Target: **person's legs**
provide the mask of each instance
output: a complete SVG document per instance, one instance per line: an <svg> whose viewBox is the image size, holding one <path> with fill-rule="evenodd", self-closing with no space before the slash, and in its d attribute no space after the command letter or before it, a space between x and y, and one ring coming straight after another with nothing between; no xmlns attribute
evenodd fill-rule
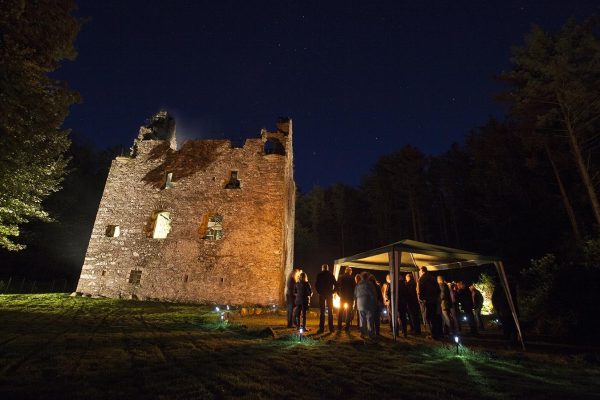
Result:
<svg viewBox="0 0 600 400"><path fill-rule="evenodd" d="M319 331L323 331L324 330L325 316L325 309L326 297L322 295L319 295L319 308L320 312L319 327Z"/></svg>
<svg viewBox="0 0 600 400"><path fill-rule="evenodd" d="M367 315L366 320L367 318L367 332L369 337L372 338L376 335L375 314L374 310L372 309L367 309L366 311Z"/></svg>
<svg viewBox="0 0 600 400"><path fill-rule="evenodd" d="M328 323L329 331L332 332L334 331L333 313L334 313L333 301L333 297L334 296L330 295L326 298L328 317Z"/></svg>
<svg viewBox="0 0 600 400"><path fill-rule="evenodd" d="M294 309L294 317L293 315L294 322L294 326L297 328L301 327L300 326L299 322L301 310L301 305L296 305Z"/></svg>
<svg viewBox="0 0 600 400"><path fill-rule="evenodd" d="M344 303L349 305L348 306L345 310L346 317L345 322L345 329L348 330L350 329L352 321L352 319L354 311L353 307L352 302Z"/></svg>
<svg viewBox="0 0 600 400"><path fill-rule="evenodd" d="M357 310L359 314L359 325L360 329L361 337L365 336L366 332L366 311L362 310Z"/></svg>
<svg viewBox="0 0 600 400"><path fill-rule="evenodd" d="M456 333L460 332L460 327L458 309L457 307L453 306L450 310L451 320L453 324L453 331Z"/></svg>
<svg viewBox="0 0 600 400"><path fill-rule="evenodd" d="M401 328L402 330L403 336L406 337L407 335L407 308L406 304L399 304L398 307L398 316L399 326L397 326L397 330ZM414 329L411 321L411 331L415 332L414 331ZM413 319L409 317L409 320Z"/></svg>
<svg viewBox="0 0 600 400"><path fill-rule="evenodd" d="M303 305L299 306L301 309L301 327L304 329L306 329L306 322L308 306L307 304L301 304Z"/></svg>
<svg viewBox="0 0 600 400"><path fill-rule="evenodd" d="M374 332L375 336L380 334L381 314L381 307L382 307L379 303L375 308L373 312Z"/></svg>
<svg viewBox="0 0 600 400"><path fill-rule="evenodd" d="M293 299L288 299L287 304L287 327L290 328L294 326L294 303Z"/></svg>
<svg viewBox="0 0 600 400"><path fill-rule="evenodd" d="M443 321L443 329L444 331L445 329L448 334L452 334L453 333L453 329L450 314L450 310L446 309L447 310L442 310L442 314L441 314Z"/></svg>
<svg viewBox="0 0 600 400"><path fill-rule="evenodd" d="M484 330L483 320L481 314L481 308L477 308L475 309L474 310L474 315L477 325L480 330Z"/></svg>
<svg viewBox="0 0 600 400"><path fill-rule="evenodd" d="M421 334L421 326L420 311L419 306L415 304L409 309L409 314L411 322L411 329L413 334L417 334L417 335Z"/></svg>
<svg viewBox="0 0 600 400"><path fill-rule="evenodd" d="M470 328L471 333L476 334L478 333L477 327L474 316L473 311L468 309L469 310L465 310L465 313L467 317Z"/></svg>

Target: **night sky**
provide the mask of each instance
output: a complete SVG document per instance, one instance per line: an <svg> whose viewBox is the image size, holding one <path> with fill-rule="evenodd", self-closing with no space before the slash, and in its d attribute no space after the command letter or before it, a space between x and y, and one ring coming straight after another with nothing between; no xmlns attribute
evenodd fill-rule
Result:
<svg viewBox="0 0 600 400"><path fill-rule="evenodd" d="M523 44L523 36L534 23L548 29L558 29L571 15L579 20L598 10L598 1L451 1L314 2L171 1L88 1L78 1L80 16L89 18L76 41L80 56L73 62L67 62L56 75L82 94L83 103L73 107L65 126L74 130L79 140L89 141L101 148L123 144L127 150L145 120L162 108L176 116L179 144L190 138L233 138L257 137L262 126L273 130L278 116L292 116L294 123L296 181L303 192L318 184L324 186L338 182L357 185L379 156L409 143L432 155L445 151L452 142L460 142L470 130L483 124L490 115L503 116L503 108L491 98L502 88L492 77L509 67L510 47Z"/></svg>

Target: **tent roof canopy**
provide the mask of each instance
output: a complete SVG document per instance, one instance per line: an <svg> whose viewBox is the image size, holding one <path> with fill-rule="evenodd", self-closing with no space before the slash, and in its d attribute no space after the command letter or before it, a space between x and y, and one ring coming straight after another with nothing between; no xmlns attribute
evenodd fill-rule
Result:
<svg viewBox="0 0 600 400"><path fill-rule="evenodd" d="M403 271L412 271L416 270L422 266L427 266L429 270L445 270L493 263L501 260L497 257L487 256L468 251L420 242L407 239L378 248L350 256L335 260L335 265L378 270L389 270L390 266L389 253L396 251L401 253L400 269Z"/></svg>

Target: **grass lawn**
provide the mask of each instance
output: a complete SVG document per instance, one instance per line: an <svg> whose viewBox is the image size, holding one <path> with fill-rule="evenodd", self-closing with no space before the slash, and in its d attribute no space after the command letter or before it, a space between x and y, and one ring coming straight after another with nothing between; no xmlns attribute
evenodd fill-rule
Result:
<svg viewBox="0 0 600 400"><path fill-rule="evenodd" d="M317 319L310 319L311 335L301 341L291 331L283 327L285 318L274 313L243 317L232 317L231 323L223 325L217 315L206 306L70 297L64 294L45 295L0 295L0 399L27 398L65 399L179 399L202 398L292 399L319 398L395 399L402 398L429 399L548 399L600 398L600 366L595 357L570 354L523 353L496 346L467 345L457 356L453 346L420 338L399 339L397 343L385 338L373 343L363 343L357 332L315 335ZM273 327L276 338L263 335L265 326Z"/></svg>

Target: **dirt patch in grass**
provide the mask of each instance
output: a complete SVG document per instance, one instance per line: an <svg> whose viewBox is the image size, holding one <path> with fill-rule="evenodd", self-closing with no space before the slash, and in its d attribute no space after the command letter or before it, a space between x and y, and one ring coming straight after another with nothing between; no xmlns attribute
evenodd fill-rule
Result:
<svg viewBox="0 0 600 400"><path fill-rule="evenodd" d="M284 398L334 398L495 399L596 398L600 387L600 365L587 355L557 355L535 352L525 354L503 347L467 345L458 356L454 346L411 337L394 342L388 338L366 343L360 339L357 331L315 335L317 319L309 319L310 332L301 336L284 326L285 318L273 312L244 318L236 317L223 324L218 314L204 306L102 299L72 298L66 295L0 295L0 399L33 398L106 399L134 398L157 399L227 398L263 399ZM271 327L273 335L264 333L264 327Z"/></svg>

